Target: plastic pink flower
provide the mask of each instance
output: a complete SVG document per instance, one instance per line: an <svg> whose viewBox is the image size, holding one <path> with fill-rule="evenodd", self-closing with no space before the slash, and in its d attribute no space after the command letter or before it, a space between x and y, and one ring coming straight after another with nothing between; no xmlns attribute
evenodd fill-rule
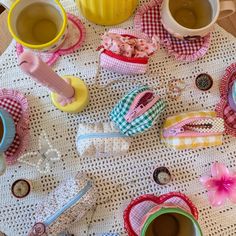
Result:
<svg viewBox="0 0 236 236"><path fill-rule="evenodd" d="M211 171L212 177L206 176L200 177L200 181L209 192L208 193L209 200L211 205L214 206L222 206L228 198L231 202L236 203L236 173L230 172L227 167L223 164L219 163L214 163L211 168Z"/></svg>

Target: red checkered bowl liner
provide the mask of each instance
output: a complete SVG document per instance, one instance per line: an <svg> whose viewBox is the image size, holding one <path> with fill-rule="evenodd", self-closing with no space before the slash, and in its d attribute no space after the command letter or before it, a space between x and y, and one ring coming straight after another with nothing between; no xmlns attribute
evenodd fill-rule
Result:
<svg viewBox="0 0 236 236"><path fill-rule="evenodd" d="M190 62L195 61L200 58L204 56L207 52L210 46L210 38L211 38L210 34L204 37L199 38L195 40L184 40L178 39L171 35L164 27L161 22L160 9L161 3L162 5L162 0L151 0L150 3L145 4L140 7L137 11L134 21L134 28L149 35L149 37L156 35L160 40L160 44L164 46L170 55L173 55L177 60Z"/></svg>
<svg viewBox="0 0 236 236"><path fill-rule="evenodd" d="M13 118L16 128L16 134L12 144L10 146L4 153L6 160L7 164L10 165L15 164L15 163L20 155L24 152L27 146L29 137L29 121L28 106L28 102L24 95L23 95L19 92L15 90L4 89L0 89L0 108L1 108L7 111Z"/></svg>
<svg viewBox="0 0 236 236"><path fill-rule="evenodd" d="M131 202L127 207L124 212L124 222L125 228L129 236L138 236L140 232L140 227L142 226L145 216L155 207L162 204L170 206L177 206L187 212L191 214L195 217L196 220L198 220L198 211L194 204L191 201L187 196L181 193L177 192L170 192L172 193L165 194L158 197L159 196L152 195L146 194L148 195L143 195L131 201Z"/></svg>
<svg viewBox="0 0 236 236"><path fill-rule="evenodd" d="M68 32L65 40L58 50L55 52L47 52L49 53L43 52L35 52L41 59L49 65L53 65L60 57L62 55L70 54L74 52L75 50L79 49L84 41L86 36L86 32L85 28L83 24L78 17L75 16L69 13L67 13L68 19ZM18 56L28 49L24 48L21 44L17 43L16 44L16 48L17 54Z"/></svg>
<svg viewBox="0 0 236 236"><path fill-rule="evenodd" d="M223 119L224 119L225 123L225 133L236 137L236 113L230 106L228 99L228 95L232 87L233 83L236 79L236 63L233 63L227 68L225 73L221 81L220 86L220 95L221 99L219 103L217 104L216 109L217 115Z"/></svg>

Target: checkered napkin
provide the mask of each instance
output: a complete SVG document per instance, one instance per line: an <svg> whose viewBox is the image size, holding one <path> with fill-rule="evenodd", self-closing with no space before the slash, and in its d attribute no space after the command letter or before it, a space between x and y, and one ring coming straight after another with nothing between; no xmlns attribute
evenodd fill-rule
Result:
<svg viewBox="0 0 236 236"><path fill-rule="evenodd" d="M198 216L198 212L196 208L190 200L184 194L178 193L169 193L163 195L159 197L152 195L144 195L137 198L132 201L127 207L124 213L124 215L125 227L129 235L135 236L140 235L141 226L142 226L147 216L151 211L153 209L164 204L167 206L172 207L174 208L179 207L187 212L191 214L191 213L195 216L196 220Z"/></svg>
<svg viewBox="0 0 236 236"><path fill-rule="evenodd" d="M151 0L151 2L140 7L137 12L135 17L134 24L135 29L145 33L152 37L153 35L157 35L159 37L161 45L163 45L171 55L173 55L177 60L186 61L194 61L201 57L205 55L210 45L210 34L204 37L194 40L188 40L190 41L178 39L172 36L163 26L161 22L160 9L161 4L163 0Z"/></svg>
<svg viewBox="0 0 236 236"><path fill-rule="evenodd" d="M236 63L234 63L227 68L224 76L221 81L220 88L221 99L219 103L218 103L216 107L216 111L218 116L224 119L225 123L225 132L236 137L236 113L230 106L228 99L228 95L231 90L233 83L236 79Z"/></svg>
<svg viewBox="0 0 236 236"><path fill-rule="evenodd" d="M119 128L121 132L122 133L128 136L132 136L136 134L144 132L151 128L155 123L161 112L163 112L165 108L165 102L161 99L142 115L136 118L131 122L130 123L126 121L125 117L126 115L129 111L131 105L138 94L150 89L146 86L142 86L137 88L133 90L120 100L116 106L115 106L110 115L111 120L116 124L117 128Z"/></svg>
<svg viewBox="0 0 236 236"><path fill-rule="evenodd" d="M68 21L68 32L66 38L64 42L56 52L41 53L35 51L35 54L40 57L43 61L49 65L53 65L60 57L62 55L73 53L76 50L80 48L85 39L85 34L86 34L84 25L82 23L79 18L75 16L70 13L67 13ZM18 56L24 52L26 50L28 50L18 43L16 43L17 54Z"/></svg>
<svg viewBox="0 0 236 236"><path fill-rule="evenodd" d="M28 104L26 99L22 94L17 91L4 89L0 89L0 108L6 110L13 118L16 128L16 134L12 144L11 145L4 153L6 158L7 164L11 165L15 163L20 155L25 149L28 141L28 126L29 122L28 113Z"/></svg>

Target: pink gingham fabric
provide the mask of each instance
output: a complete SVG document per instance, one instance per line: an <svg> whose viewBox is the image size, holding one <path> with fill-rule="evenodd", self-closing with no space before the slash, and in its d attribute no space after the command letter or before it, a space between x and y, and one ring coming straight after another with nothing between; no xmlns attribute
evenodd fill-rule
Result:
<svg viewBox="0 0 236 236"><path fill-rule="evenodd" d="M128 62L120 61L122 60L117 59L105 54L106 53L101 53L100 58L100 66L105 69L121 74L126 74L130 75L135 74L142 74L146 72L148 67L148 64L144 64Z"/></svg>
<svg viewBox="0 0 236 236"><path fill-rule="evenodd" d="M228 95L230 90L233 83L236 79L236 63L234 63L228 67L221 81L220 88L220 93L221 99L219 103L218 103L216 107L216 111L218 116L224 119L225 123L225 132L236 137L236 113L230 106L228 100Z"/></svg>
<svg viewBox="0 0 236 236"><path fill-rule="evenodd" d="M70 54L80 48L85 39L86 33L85 27L78 17L74 16L73 14L67 13L68 21L68 32L65 40L58 50L56 52L48 53L36 52L35 50L35 54L39 56L43 61L49 65L53 65L60 57L62 55ZM16 43L16 47L17 53L18 56L24 52L26 50L28 50L18 43Z"/></svg>
<svg viewBox="0 0 236 236"><path fill-rule="evenodd" d="M18 157L25 151L28 141L29 130L28 129L29 124L28 105L27 99L20 93L17 91L13 90L1 89L0 92L0 108L1 108L7 111L13 118L16 128L16 134L14 139L11 145L5 152L6 161L8 165L12 165L16 162Z"/></svg>
<svg viewBox="0 0 236 236"><path fill-rule="evenodd" d="M144 195L137 198L131 201L131 202L127 207L124 212L124 219L125 227L127 231L129 236L136 236L140 235L141 226L142 226L144 222L148 217L149 212L150 212L155 208L159 206L162 207L178 207L193 215L197 220L198 218L198 212L196 207L195 206L186 195L179 193L178 193L172 192L174 193L170 193L162 195L158 197L153 195Z"/></svg>
<svg viewBox="0 0 236 236"><path fill-rule="evenodd" d="M126 75L141 74L146 73L146 72L148 68L148 58L150 57L128 57L123 55L119 55L116 53L110 50L106 50L102 47L103 49L100 54L100 67L120 74L128 74ZM146 34L140 32L132 31L134 30L116 29L112 29L107 33L110 34L116 34L130 36L137 38L138 40L142 39L146 41L151 43L152 41ZM160 49L159 48L159 42L156 41L155 46L156 50ZM152 38L154 42L156 38Z"/></svg>
<svg viewBox="0 0 236 236"><path fill-rule="evenodd" d="M177 60L186 61L194 61L204 56L206 53L210 45L210 34L204 37L194 40L189 41L185 40L178 39L172 36L164 27L161 22L160 9L161 4L163 0L151 0L151 2L140 7L137 12L134 21L134 25L135 29L145 33L151 37L154 35L158 36L160 40L160 44L164 46L170 54L174 56Z"/></svg>

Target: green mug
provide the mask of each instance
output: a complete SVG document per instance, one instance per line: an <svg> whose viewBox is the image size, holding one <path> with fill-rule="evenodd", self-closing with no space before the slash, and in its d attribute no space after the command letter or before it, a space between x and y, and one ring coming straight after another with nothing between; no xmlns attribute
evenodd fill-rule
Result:
<svg viewBox="0 0 236 236"><path fill-rule="evenodd" d="M200 226L197 221L198 217L198 210L187 196L181 193L177 192L172 192L161 196L147 195L143 195L133 200L127 207L124 212L124 222L125 228L129 236L203 236Z"/></svg>
<svg viewBox="0 0 236 236"><path fill-rule="evenodd" d="M200 227L197 221L191 214L184 210L180 208L173 207L169 207L161 205L153 208L145 217L145 220L142 225L140 235L143 236L162 236L166 235L175 236L202 236L202 232ZM170 225L172 227L166 227Z"/></svg>

